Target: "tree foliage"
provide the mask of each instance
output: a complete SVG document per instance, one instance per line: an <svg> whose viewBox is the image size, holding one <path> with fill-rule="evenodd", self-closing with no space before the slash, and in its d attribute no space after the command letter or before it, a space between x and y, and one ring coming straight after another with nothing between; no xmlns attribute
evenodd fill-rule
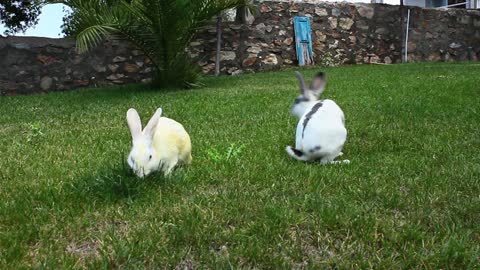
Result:
<svg viewBox="0 0 480 270"><path fill-rule="evenodd" d="M38 21L38 16L40 15L42 4L44 4L44 1L38 0L29 1L11 0L0 0L0 23L4 24L7 29L4 34L8 35L13 34L20 32L25 32L27 28L35 25Z"/></svg>
<svg viewBox="0 0 480 270"><path fill-rule="evenodd" d="M0 0L0 23L4 25L8 29L3 33L7 35L12 35L17 33L24 32L29 28L37 24L43 6L49 4L63 3L63 0L29 0L31 1L23 0ZM68 12L63 19L64 23L61 30L68 36L70 34L69 29L69 22L72 16L72 12ZM116 1L107 0L104 2L108 5L112 4ZM126 0L127 2L131 2L131 0Z"/></svg>

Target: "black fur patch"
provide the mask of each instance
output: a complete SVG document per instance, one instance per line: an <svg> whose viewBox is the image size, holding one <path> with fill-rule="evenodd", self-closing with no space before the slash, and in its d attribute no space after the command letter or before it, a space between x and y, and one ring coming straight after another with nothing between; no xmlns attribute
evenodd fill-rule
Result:
<svg viewBox="0 0 480 270"><path fill-rule="evenodd" d="M292 150L295 155L299 157L303 156L303 152L292 147L290 149Z"/></svg>
<svg viewBox="0 0 480 270"><path fill-rule="evenodd" d="M316 103L308 113L307 113L305 118L303 124L302 139L304 136L304 132L307 125L311 118L312 118L313 114L317 112L320 107L322 107L323 104L322 101L320 101Z"/></svg>
<svg viewBox="0 0 480 270"><path fill-rule="evenodd" d="M320 150L322 148L319 146L318 146L314 147L314 148L309 150L310 153L314 153Z"/></svg>

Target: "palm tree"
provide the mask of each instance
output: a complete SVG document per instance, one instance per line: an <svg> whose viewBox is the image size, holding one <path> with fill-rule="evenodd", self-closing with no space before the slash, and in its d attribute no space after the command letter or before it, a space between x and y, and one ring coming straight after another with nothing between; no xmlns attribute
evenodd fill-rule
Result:
<svg viewBox="0 0 480 270"><path fill-rule="evenodd" d="M95 47L106 37L113 36L129 40L136 46L151 60L155 67L154 84L159 87L172 86L189 87L194 86L199 76L199 71L195 64L191 61L185 51L190 42L199 29L212 21L213 17L223 10L246 5L249 0L63 0L62 2L72 8L73 12L70 17L67 26L67 31L75 35L78 52L85 52Z"/></svg>

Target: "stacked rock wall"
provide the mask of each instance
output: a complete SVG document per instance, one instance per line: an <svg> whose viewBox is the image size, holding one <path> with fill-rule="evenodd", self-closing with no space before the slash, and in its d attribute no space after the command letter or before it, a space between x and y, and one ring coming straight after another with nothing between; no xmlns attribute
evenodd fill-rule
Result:
<svg viewBox="0 0 480 270"><path fill-rule="evenodd" d="M389 64L402 62L402 14L399 6L376 4L327 3L315 0L303 1L277 1L259 1L253 25L242 25L235 23L224 24L222 55L222 73L233 74L297 65L293 25L293 17L298 16L309 16L311 21L312 37L315 63L322 65L353 64L376 62ZM480 10L451 9L447 10L425 9L414 7L405 7L403 12L405 21L407 9L411 9L408 48L408 62L431 61L463 61L480 59ZM213 25L200 35L201 38L192 43L190 50L205 72L211 73L214 68L215 44L215 29Z"/></svg>
<svg viewBox="0 0 480 270"><path fill-rule="evenodd" d="M75 49L75 40L68 38L56 39L29 37L11 37L7 38L0 38L0 94L24 94L57 90L65 90L79 87L96 86L104 86L134 82L145 82L149 80L152 69L149 65L149 60L127 43L115 41L107 41L87 54L78 54Z"/></svg>

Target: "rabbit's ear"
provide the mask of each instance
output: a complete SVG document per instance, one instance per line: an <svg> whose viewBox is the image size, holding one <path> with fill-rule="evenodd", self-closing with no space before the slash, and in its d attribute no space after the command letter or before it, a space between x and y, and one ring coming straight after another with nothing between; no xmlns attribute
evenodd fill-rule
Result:
<svg viewBox="0 0 480 270"><path fill-rule="evenodd" d="M295 74L295 75L297 78L299 82L300 92L303 95L307 94L306 93L305 82L303 77L300 72L296 71Z"/></svg>
<svg viewBox="0 0 480 270"><path fill-rule="evenodd" d="M311 86L310 88L313 94L314 95L318 98L324 90L326 85L326 75L322 72L320 72L316 74L311 84Z"/></svg>
<svg viewBox="0 0 480 270"><path fill-rule="evenodd" d="M133 140L135 140L141 135L142 129L140 118L138 113L135 109L131 108L127 111L127 122L131 133L132 139Z"/></svg>
<svg viewBox="0 0 480 270"><path fill-rule="evenodd" d="M162 114L162 109L160 108L158 108L152 117L149 121L144 130L144 134L146 134L153 137L153 135L159 120Z"/></svg>

